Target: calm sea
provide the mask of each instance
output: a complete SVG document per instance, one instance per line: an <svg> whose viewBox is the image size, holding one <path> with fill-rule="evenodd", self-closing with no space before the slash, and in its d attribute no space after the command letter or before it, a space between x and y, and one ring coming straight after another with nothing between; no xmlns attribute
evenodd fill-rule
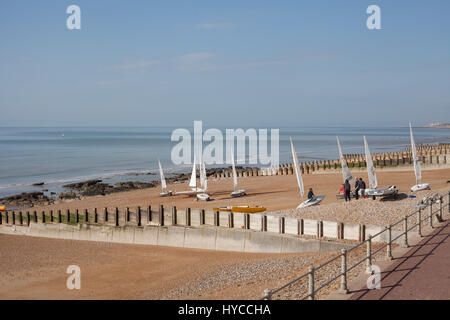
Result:
<svg viewBox="0 0 450 320"><path fill-rule="evenodd" d="M120 181L147 181L157 179L157 159L160 159L167 175L190 170L188 166L174 166L170 159L171 148L177 143L170 141L173 128L34 128L0 128L0 198L22 192L49 190L59 192L63 190L61 186L68 183L90 179L103 179L104 182L113 183ZM336 135L340 136L344 153L363 153L363 135L366 135L372 152L399 151L407 147L409 140L409 128L402 128L312 127L310 128L280 128L280 163L291 162L289 137L294 138L297 154L304 157L304 161L338 158ZM416 144L437 144L441 142L450 143L450 130L446 129L414 128ZM44 187L33 187L32 183L45 182ZM193 131L193 127L185 129Z"/></svg>

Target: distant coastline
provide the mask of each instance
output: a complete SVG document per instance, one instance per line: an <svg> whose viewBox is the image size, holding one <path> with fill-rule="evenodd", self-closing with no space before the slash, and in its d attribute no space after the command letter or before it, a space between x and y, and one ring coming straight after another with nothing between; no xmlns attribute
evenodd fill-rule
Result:
<svg viewBox="0 0 450 320"><path fill-rule="evenodd" d="M434 123L427 125L422 128L431 128L446 129L450 129L450 123Z"/></svg>

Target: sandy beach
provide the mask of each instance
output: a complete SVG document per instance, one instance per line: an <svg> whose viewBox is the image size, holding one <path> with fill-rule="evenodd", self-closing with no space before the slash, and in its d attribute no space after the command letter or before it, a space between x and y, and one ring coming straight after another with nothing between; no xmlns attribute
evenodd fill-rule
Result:
<svg viewBox="0 0 450 320"><path fill-rule="evenodd" d="M319 264L337 253L333 251L297 254L257 254L226 252L166 247L131 245L0 235L0 271L2 275L0 282L0 299L259 299L264 289L280 286L306 271L309 265ZM239 178L239 186L247 190L248 196L236 199L230 198L229 193L232 189L232 179L209 180L212 202L201 202L183 195L165 198L159 198L159 188L139 190L85 198L80 200L61 201L50 206L32 209L39 210L91 209L107 207L132 208L136 206L159 205L198 208L210 208L227 205L265 205L269 214L378 225L384 226L399 219L411 211L414 205L425 196L449 191L450 169L423 170L423 181L431 184L432 190L419 192L414 200L407 198L410 186L415 183L412 171L381 171L377 173L380 186L396 185L403 194L398 200L384 201L368 199L348 202L336 199L336 192L342 181L340 173L313 174L304 176L305 188L313 187L315 194L326 195L325 201L318 206L304 210L293 210L300 201L295 176L272 176ZM68 276L64 271L71 264L79 265L82 270L82 290L68 290L65 285ZM306 283L302 282L276 298L295 299L301 298L300 293L306 290ZM168 186L177 191L189 189L186 183ZM337 261L322 277L326 277L340 268ZM350 276L354 278L360 270L355 269ZM365 254L362 250L354 259Z"/></svg>
<svg viewBox="0 0 450 320"><path fill-rule="evenodd" d="M34 208L31 210L66 210L104 208L103 207L124 209L128 207L133 210L137 206L145 207L149 205L156 209L161 204L167 207L175 206L179 209L189 208L198 208L211 209L219 206L242 205L255 205L267 207L267 214L280 214L308 218L321 218L325 220L371 224L384 226L405 214L424 197L439 192L447 192L450 186L447 182L450 178L450 168L431 170L423 170L423 182L431 183L431 190L418 192L415 200L405 197L410 194L410 187L415 184L414 172L410 171L381 171L377 172L379 187L396 185L402 195L396 201L384 201L368 199L347 203L342 199L336 199L336 195L342 183L342 175L338 173L325 173L304 175L303 178L306 191L311 187L316 195L322 195L326 196L320 205L306 209L294 210L301 201L295 176L270 176L248 177L239 178L239 188L247 189L247 196L239 198L231 198L230 193L233 189L231 178L211 179L207 182L212 201L205 202L197 201L195 197L189 197L185 195L178 195L170 197L159 197L160 188L155 188L131 191L64 201L60 200L50 206ZM172 190L178 191L189 190L187 183L182 183L167 186ZM360 174L353 174L367 180L366 172Z"/></svg>
<svg viewBox="0 0 450 320"><path fill-rule="evenodd" d="M165 247L99 243L93 242L0 235L0 274L0 299L183 299L257 299L265 288L280 285L305 269L309 264L317 263L330 256L335 252L303 254L251 254ZM67 290L66 285L66 270L69 265L78 265L81 270L81 290Z"/></svg>

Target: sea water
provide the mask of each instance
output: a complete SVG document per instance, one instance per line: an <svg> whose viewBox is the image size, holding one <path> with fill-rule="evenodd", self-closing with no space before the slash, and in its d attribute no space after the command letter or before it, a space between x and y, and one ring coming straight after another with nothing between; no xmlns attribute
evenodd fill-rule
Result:
<svg viewBox="0 0 450 320"><path fill-rule="evenodd" d="M63 185L74 182L100 178L103 182L112 184L122 181L151 181L159 178L157 160L160 159L167 178L175 173L190 172L190 165L175 166L170 159L171 149L178 143L170 141L173 128L124 128L120 127L82 128L31 127L25 128L9 128L1 127L0 132L0 198L24 192L49 190L47 193L64 191ZM292 163L289 140L290 136L294 141L296 150L301 161L312 161L338 158L336 135L340 137L344 153L363 153L363 135L366 135L372 153L398 151L404 150L409 144L409 127L374 127L370 128L356 127L309 127L307 128L280 128L280 140L279 145L280 163ZM414 128L416 144L427 144L450 143L450 129ZM45 186L32 186L33 183L45 182ZM237 155L238 160L247 156Z"/></svg>

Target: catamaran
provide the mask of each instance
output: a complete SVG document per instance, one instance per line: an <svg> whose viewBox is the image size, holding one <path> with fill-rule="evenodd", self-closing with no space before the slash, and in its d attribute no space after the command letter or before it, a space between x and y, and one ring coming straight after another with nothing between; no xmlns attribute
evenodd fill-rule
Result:
<svg viewBox="0 0 450 320"><path fill-rule="evenodd" d="M304 187L301 173L298 162L297 154L296 154L293 142L291 137L290 141L291 143L291 149L293 158L293 162L296 176L299 188L299 191L302 201L303 202L298 205L297 209L319 204L324 198L326 196L315 196L305 201L303 201L304 195Z"/></svg>
<svg viewBox="0 0 450 320"><path fill-rule="evenodd" d="M413 134L411 122L409 123L410 129L411 146L413 165L414 165L414 169L416 180L416 185L410 188L412 192L431 189L430 188L430 184L426 183L420 183L422 178L421 170L421 166L418 158L417 151Z"/></svg>
<svg viewBox="0 0 450 320"><path fill-rule="evenodd" d="M348 167L345 159L343 154L339 138L340 137L336 136L339 154L340 164L341 162L341 169L344 183L347 179L350 184L354 184L355 180L351 172ZM338 194L337 197L338 199L344 197L344 194Z"/></svg>
<svg viewBox="0 0 450 320"><path fill-rule="evenodd" d="M210 200L210 197L208 193L207 192L207 180L206 169L204 161L202 159L200 169L200 181L201 187L203 191L202 193L197 194L197 199L199 200L206 201Z"/></svg>
<svg viewBox="0 0 450 320"><path fill-rule="evenodd" d="M367 169L369 182L369 188L364 190L365 195L373 197L374 200L375 197L396 196L398 192L397 186L391 186L388 188L377 188L378 184L372 158L366 137L364 136L365 153Z"/></svg>
<svg viewBox="0 0 450 320"><path fill-rule="evenodd" d="M160 194L161 197L169 196L173 195L173 191L171 190L167 190L166 180L165 179L162 167L159 159L158 161L160 173L161 185L162 191Z"/></svg>
<svg viewBox="0 0 450 320"><path fill-rule="evenodd" d="M233 182L234 190L231 194L232 197L238 197L243 196L246 194L246 190L244 189L237 190L237 177L234 158L234 152L232 148L231 150L231 156L232 166Z"/></svg>

